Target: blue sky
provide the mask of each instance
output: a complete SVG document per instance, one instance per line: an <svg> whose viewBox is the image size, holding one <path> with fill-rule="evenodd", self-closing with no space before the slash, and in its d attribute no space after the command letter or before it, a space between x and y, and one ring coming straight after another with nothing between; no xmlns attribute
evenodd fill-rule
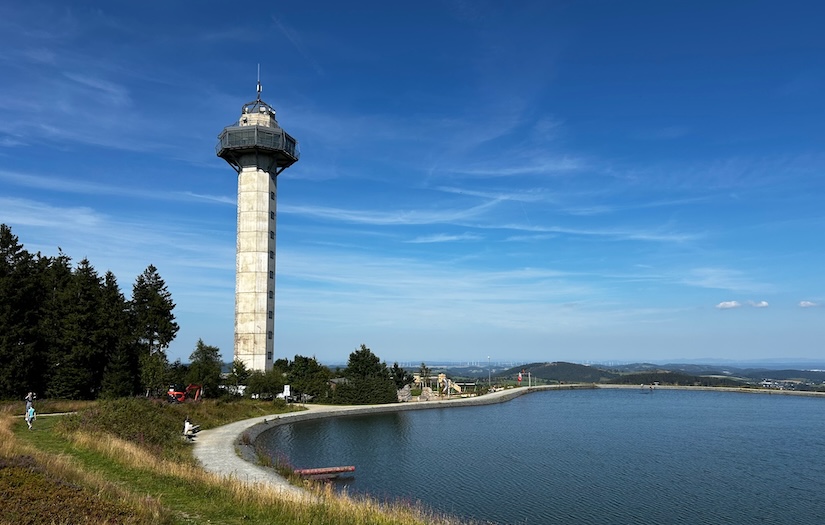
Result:
<svg viewBox="0 0 825 525"><path fill-rule="evenodd" d="M186 361L199 337L232 358L236 174L215 152L216 137L254 97L258 63L265 101L276 108L279 123L301 143L302 158L278 179L276 356L313 355L326 362L342 361L363 342L386 361L666 361L692 359L822 358L825 335L825 175L825 40L821 27L825 9L818 2L594 2L425 0L418 2L268 2L246 5L227 2L5 2L0 8L0 216L29 250L55 256L59 246L77 262L86 256L101 274L111 269L128 296L136 277L150 264L156 265L174 297L180 330L168 354Z"/></svg>

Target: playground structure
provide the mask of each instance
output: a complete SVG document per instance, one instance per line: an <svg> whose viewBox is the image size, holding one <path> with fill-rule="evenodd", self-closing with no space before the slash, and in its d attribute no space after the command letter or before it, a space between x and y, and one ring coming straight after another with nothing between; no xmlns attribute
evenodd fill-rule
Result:
<svg viewBox="0 0 825 525"><path fill-rule="evenodd" d="M462 389L458 384L454 382L450 379L446 377L446 374L442 373L437 375L439 388L440 393L450 395L451 390L455 390L457 394L462 394Z"/></svg>
<svg viewBox="0 0 825 525"><path fill-rule="evenodd" d="M456 382L447 377L445 373L441 373L433 377L422 378L420 374L413 374L414 384L423 391L431 391L428 384L431 379L435 379L436 385L431 389L440 396L446 395L457 394L463 397L475 395L475 382L465 383Z"/></svg>

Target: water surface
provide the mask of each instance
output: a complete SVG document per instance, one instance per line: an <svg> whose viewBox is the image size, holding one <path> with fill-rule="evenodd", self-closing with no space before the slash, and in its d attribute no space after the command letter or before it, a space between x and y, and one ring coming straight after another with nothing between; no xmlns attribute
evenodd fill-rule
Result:
<svg viewBox="0 0 825 525"><path fill-rule="evenodd" d="M503 524L617 524L640 523L698 524L794 523L825 523L825 400L807 397L676 390L660 390L644 395L636 388L556 391L529 394L501 404L437 409L318 420L279 426L263 436L270 448L299 468L355 464L355 476L341 485L349 492L364 493L380 499L413 501L458 516Z"/></svg>

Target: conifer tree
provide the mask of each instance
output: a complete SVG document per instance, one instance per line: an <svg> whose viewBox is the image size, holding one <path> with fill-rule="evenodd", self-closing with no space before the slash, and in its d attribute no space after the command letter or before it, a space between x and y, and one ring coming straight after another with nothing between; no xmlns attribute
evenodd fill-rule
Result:
<svg viewBox="0 0 825 525"><path fill-rule="evenodd" d="M64 375L61 369L67 362L69 347L64 326L68 317L71 299L69 289L72 278L71 258L59 249L57 257L41 259L40 269L43 291L41 314L39 318L38 333L40 341L47 350L47 366L48 370L46 394L50 397L61 397L70 393L71 388L64 385Z"/></svg>
<svg viewBox="0 0 825 525"><path fill-rule="evenodd" d="M57 344L52 357L54 366L49 382L49 396L72 399L92 399L99 395L106 360L105 343L102 330L100 313L102 308L102 280L87 258L83 259L72 273L65 287L55 293L62 303L62 315L57 321Z"/></svg>
<svg viewBox="0 0 825 525"><path fill-rule="evenodd" d="M174 339L179 329L173 313L175 305L164 281L160 276L156 267L149 265L145 271L137 278L133 288L131 307L135 325L138 342L142 345L144 353L152 354L165 351Z"/></svg>
<svg viewBox="0 0 825 525"><path fill-rule="evenodd" d="M139 347L139 358L141 373L141 381L147 396L153 392L157 394L163 389L168 363L165 351L173 340L179 328L173 313L175 305L163 279L159 275L156 267L149 265L145 271L137 278L133 288L131 311L136 337Z"/></svg>
<svg viewBox="0 0 825 525"><path fill-rule="evenodd" d="M201 338L197 343L196 348L190 356L190 363L187 377L188 383L198 384L202 386L204 392L211 396L215 396L221 381L222 362L219 348L205 344Z"/></svg>
<svg viewBox="0 0 825 525"><path fill-rule="evenodd" d="M333 400L337 404L357 404L390 403L397 401L397 390L389 369L385 363L363 343L360 348L350 354L347 367L344 372L348 381L336 387Z"/></svg>
<svg viewBox="0 0 825 525"><path fill-rule="evenodd" d="M37 261L23 246L8 225L0 224L0 398L14 398L22 396L28 391L43 392L46 364L42 354L43 345L38 344L38 333L41 293Z"/></svg>
<svg viewBox="0 0 825 525"><path fill-rule="evenodd" d="M115 275L109 270L105 275L102 291L100 315L100 338L106 352L105 363L101 387L101 395L112 398L132 396L139 390L139 372L138 349L133 327L130 320L129 305L119 287Z"/></svg>

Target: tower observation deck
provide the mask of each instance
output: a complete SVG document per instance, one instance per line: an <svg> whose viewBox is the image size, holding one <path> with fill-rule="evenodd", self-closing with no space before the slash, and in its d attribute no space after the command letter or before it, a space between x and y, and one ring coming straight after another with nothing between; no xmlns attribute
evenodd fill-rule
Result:
<svg viewBox="0 0 825 525"><path fill-rule="evenodd" d="M238 123L225 127L218 137L217 154L233 167L238 175L236 276L234 338L234 358L243 362L249 370L265 371L272 369L274 350L274 319L277 175L299 160L300 154L297 141L278 125L273 108L260 99L261 87L259 81L257 100L243 105Z"/></svg>

